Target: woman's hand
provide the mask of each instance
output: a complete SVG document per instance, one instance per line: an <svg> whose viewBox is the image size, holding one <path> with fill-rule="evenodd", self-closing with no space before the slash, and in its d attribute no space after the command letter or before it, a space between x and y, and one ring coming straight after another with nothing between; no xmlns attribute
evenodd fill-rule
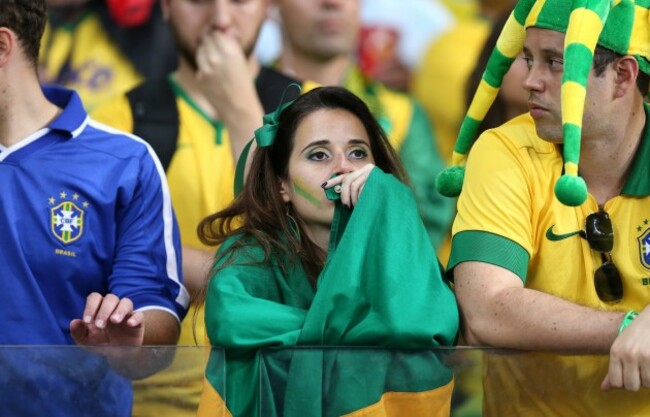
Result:
<svg viewBox="0 0 650 417"><path fill-rule="evenodd" d="M356 205L370 173L375 166L372 164L367 164L361 168L351 172L333 177L323 184L323 188L326 189L334 187L335 191L340 194L342 204L349 208L351 208Z"/></svg>

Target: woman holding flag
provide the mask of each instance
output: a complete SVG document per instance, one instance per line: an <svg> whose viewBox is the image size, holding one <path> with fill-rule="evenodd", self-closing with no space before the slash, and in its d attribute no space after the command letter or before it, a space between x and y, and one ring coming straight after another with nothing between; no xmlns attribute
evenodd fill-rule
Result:
<svg viewBox="0 0 650 417"><path fill-rule="evenodd" d="M441 271L398 158L365 104L350 92L340 87L323 87L310 91L265 117L264 126L256 131L256 149L241 193L229 207L203 220L198 232L205 243L220 246L206 293L206 326L211 345L226 349L226 394L217 391L216 377L209 364L199 415L215 415L226 408L235 416L255 416L259 415L260 349L299 346L370 346L385 349L428 349L455 344L458 331L458 313L454 296ZM449 415L453 375L432 350L428 357L404 355L398 362L392 355L381 355L387 368L382 371L349 362L334 349L322 353L317 364L302 363L287 370L283 414L307 416L362 415ZM366 373L378 372L378 376L363 375L371 384L354 384L338 379L329 398L306 398L310 380L334 380L331 369L356 369Z"/></svg>

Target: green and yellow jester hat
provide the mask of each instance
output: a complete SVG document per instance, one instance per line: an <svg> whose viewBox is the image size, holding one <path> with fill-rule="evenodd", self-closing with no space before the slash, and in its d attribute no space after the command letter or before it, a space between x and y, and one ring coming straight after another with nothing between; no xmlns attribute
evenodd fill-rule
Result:
<svg viewBox="0 0 650 417"><path fill-rule="evenodd" d="M578 174L581 135L587 80L593 61L593 54L597 44L623 55L633 55L639 63L640 70L650 75L650 0L519 0L503 29L489 59L481 81L461 126L452 159L452 166L441 173L436 180L436 185L441 194L452 197L459 195L462 187L466 155L475 137L479 126L497 95L503 79L517 55L522 51L526 28L537 27L566 33L564 51L564 67L561 91L561 98L563 133L564 173L556 183L555 193L559 201L568 206L579 206L587 199L587 188L585 182Z"/></svg>

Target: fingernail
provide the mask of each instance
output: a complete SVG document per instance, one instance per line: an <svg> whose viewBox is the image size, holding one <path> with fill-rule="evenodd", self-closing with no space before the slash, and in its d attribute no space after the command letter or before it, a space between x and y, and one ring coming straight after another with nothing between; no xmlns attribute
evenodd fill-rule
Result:
<svg viewBox="0 0 650 417"><path fill-rule="evenodd" d="M90 324L92 319L90 315L86 315L88 316L85 316L83 320L86 324Z"/></svg>
<svg viewBox="0 0 650 417"><path fill-rule="evenodd" d="M113 320L117 322L121 321L121 315L119 314L114 314L112 317Z"/></svg>
<svg viewBox="0 0 650 417"><path fill-rule="evenodd" d="M96 320L95 325L100 328L103 328L104 326L104 321L102 320Z"/></svg>
<svg viewBox="0 0 650 417"><path fill-rule="evenodd" d="M327 181L321 184L322 189L323 188L326 188L327 182Z"/></svg>

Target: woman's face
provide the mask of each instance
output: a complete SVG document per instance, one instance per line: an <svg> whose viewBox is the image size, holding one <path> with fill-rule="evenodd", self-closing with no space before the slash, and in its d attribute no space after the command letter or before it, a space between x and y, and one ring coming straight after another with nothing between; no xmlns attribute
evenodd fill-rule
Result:
<svg viewBox="0 0 650 417"><path fill-rule="evenodd" d="M328 200L321 185L335 174L351 172L369 163L375 163L371 153L370 140L362 122L350 112L340 109L322 109L309 114L299 124L295 132L293 149L289 159L288 178L281 181L281 194L284 201L292 204L296 212L306 224L308 231L319 229L330 229L333 217L334 203Z"/></svg>

